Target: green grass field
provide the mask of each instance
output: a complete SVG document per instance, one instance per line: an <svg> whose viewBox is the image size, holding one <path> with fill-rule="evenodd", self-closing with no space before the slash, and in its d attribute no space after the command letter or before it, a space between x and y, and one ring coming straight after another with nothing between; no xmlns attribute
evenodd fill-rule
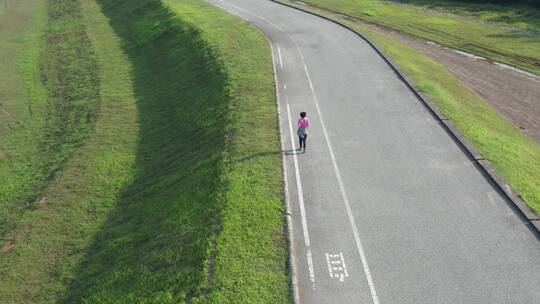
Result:
<svg viewBox="0 0 540 304"><path fill-rule="evenodd" d="M473 21L479 21L507 26L515 30L519 30L540 36L540 9L529 6L530 5L518 4L504 5L479 1L455 0L388 0L397 3L410 4L417 8L432 10L445 14L450 14L459 17L465 17Z"/></svg>
<svg viewBox="0 0 540 304"><path fill-rule="evenodd" d="M480 21L507 26L515 30L520 30L526 33L540 35L540 9L528 5L515 3L511 4L504 4L490 3L478 1L456 0L388 0L393 2L412 5L417 8L431 10L445 14L451 14L457 17L465 17L474 21Z"/></svg>
<svg viewBox="0 0 540 304"><path fill-rule="evenodd" d="M377 24L410 35L426 40L433 41L452 48L482 56L491 60L512 65L540 76L540 34L539 20L540 10L527 6L527 13L523 14L523 6L514 6L507 10L502 10L500 6L487 4L482 7L486 10L479 10L480 5L476 5L476 13L463 13L473 6L449 6L449 1L423 0L412 0L411 3L424 3L424 6L404 5L398 1L366 0L305 0L304 2L329 11L341 13L364 21ZM428 10L424 8L440 2L446 10L439 9Z"/></svg>
<svg viewBox="0 0 540 304"><path fill-rule="evenodd" d="M45 127L48 108L48 95L39 79L39 58L45 45L35 43L43 35L37 28L45 22L46 14L43 0L34 3L22 2L14 3L9 13L4 10L0 18L0 50L2 50L0 76L0 249L4 244L4 236L17 225L25 211L36 207L36 202L40 200L41 191L48 182L44 175L43 168L48 162L40 146L49 130Z"/></svg>
<svg viewBox="0 0 540 304"><path fill-rule="evenodd" d="M2 109L11 114L0 122L2 161L0 169L2 230L3 246L15 244L0 254L0 292L3 303L289 303L279 142L270 47L261 34L241 21L199 0L168 0L163 2L155 0L114 1L110 0L26 0L0 16L0 23L24 23L19 30L0 27L1 43L9 46L9 55L18 62L0 72L4 85L1 92L10 92L10 98L2 98Z"/></svg>
<svg viewBox="0 0 540 304"><path fill-rule="evenodd" d="M479 97L436 61L382 33L376 32L361 24L339 17L340 21L358 30L367 36L388 55L416 86L427 94L430 98L464 135L494 166L524 200L536 213L540 215L540 147L507 120L492 107ZM339 18L330 13L301 5L295 4L304 9L310 9L334 19Z"/></svg>

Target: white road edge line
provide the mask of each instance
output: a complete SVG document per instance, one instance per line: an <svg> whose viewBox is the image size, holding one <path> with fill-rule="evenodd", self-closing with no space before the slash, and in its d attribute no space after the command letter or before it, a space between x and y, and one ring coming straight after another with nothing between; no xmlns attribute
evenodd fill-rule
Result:
<svg viewBox="0 0 540 304"><path fill-rule="evenodd" d="M292 210L289 193L287 164L285 154L285 144L283 132L280 125L281 125L280 120L281 115L280 94L279 85L277 77L276 61L274 54L274 48L272 42L264 35L270 45L272 58L276 97L277 111L278 116L277 118L278 128L280 136L280 147L283 152L281 153L282 163L282 176L284 183L284 190L286 210L286 223L288 232L289 244L289 265L291 273L291 285L293 296L293 304L301 304L298 286L298 282L296 266L295 247L292 218ZM279 51L279 45L276 45Z"/></svg>
<svg viewBox="0 0 540 304"><path fill-rule="evenodd" d="M313 99L327 145L333 165L336 177L338 181L343 200L345 205L350 224L352 228L357 249L361 258L362 263L366 278L368 283L372 298L374 304L379 304L379 302L375 287L364 250L361 241L357 226L351 209L350 204L341 175L333 150L324 121L322 114L319 107L317 98L309 72L305 60L304 56L299 45L295 43L299 52L302 62L312 94Z"/></svg>
<svg viewBox="0 0 540 304"><path fill-rule="evenodd" d="M315 279L314 268L313 263L311 250L308 247L307 252L307 260L309 275L310 279L312 283L312 289L315 290L316 290L315 283Z"/></svg>

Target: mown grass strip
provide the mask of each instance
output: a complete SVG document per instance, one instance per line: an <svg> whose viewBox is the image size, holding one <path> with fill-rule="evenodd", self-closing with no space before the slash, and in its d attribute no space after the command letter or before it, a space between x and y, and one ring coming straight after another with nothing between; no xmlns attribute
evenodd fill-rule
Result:
<svg viewBox="0 0 540 304"><path fill-rule="evenodd" d="M409 5L405 6L394 2L375 0L304 0L308 4L333 12L341 13L355 18L387 27L425 40L432 41L459 50L471 53L488 58L494 61L510 64L540 76L540 32L527 33L517 28L509 28L508 21L504 24L477 22L472 19L460 18L436 11L423 9ZM525 27L529 30L537 30L533 21L532 24L522 25L521 28ZM540 12L540 10L530 7L530 11ZM528 22L527 19L521 19L520 22Z"/></svg>
<svg viewBox="0 0 540 304"><path fill-rule="evenodd" d="M49 93L48 100L48 111L45 123L46 132L41 145L41 152L47 156L46 161L40 164L44 167L39 169L47 180L53 180L56 173L60 171L73 152L83 140L87 138L92 130L98 114L100 100L99 93L99 80L97 76L97 64L94 52L86 32L79 1L48 0L48 23L44 34L45 44L41 60L41 79Z"/></svg>
<svg viewBox="0 0 540 304"><path fill-rule="evenodd" d="M289 301L284 233L280 160L273 79L269 46L262 35L239 20L198 0L168 2L174 9L167 8L158 0L115 1L109 0L81 0L81 15L97 59L96 72L99 78L101 103L95 125L95 134L85 139L47 191L48 202L25 218L15 231L16 248L0 255L0 293L8 303L186 303L283 303Z"/></svg>
<svg viewBox="0 0 540 304"><path fill-rule="evenodd" d="M77 16L79 1L48 1L47 8L47 21L44 32L36 31L33 36L26 36L30 39L27 43L33 51L36 45L43 45L39 52L32 52L21 58L19 69L26 82L27 90L26 103L19 99L19 105L14 107L13 116L23 116L16 124L10 123L9 128L14 129L14 134L8 134L4 140L7 144L7 153L11 159L2 166L0 188L0 239L15 227L23 214L44 204L48 199L42 192L56 177L77 147L92 131L99 102L99 85L95 71L95 59L79 15ZM33 64L37 67L28 66Z"/></svg>
<svg viewBox="0 0 540 304"><path fill-rule="evenodd" d="M404 4L413 5L417 8L431 10L456 17L467 18L476 21L498 24L522 31L526 34L540 33L540 3L536 2L536 9L534 6L534 0L529 1L529 5L526 1L503 1L475 0L471 1L463 0L389 0L398 4Z"/></svg>
<svg viewBox="0 0 540 304"><path fill-rule="evenodd" d="M540 215L540 147L507 120L488 104L468 88L436 61L382 33L376 32L357 22L353 22L344 18L339 18L328 12L295 4L301 8L315 11L331 19L337 19L364 34L369 38L389 56L415 85L427 95L462 133L501 174L510 184L522 198L536 213Z"/></svg>
<svg viewBox="0 0 540 304"><path fill-rule="evenodd" d="M45 2L40 0L32 2L16 2L7 9L3 6L4 14L0 19L0 49L2 53L0 57L0 121L0 249L10 245L8 232L19 222L21 217L32 205L33 198L39 197L39 191L35 192L29 185L34 185L39 178L39 172L35 172L33 168L37 163L41 163L44 155L40 152L39 147L43 133L47 108L47 92L39 78L40 72L38 63L41 50L41 41L42 33L40 29L46 22Z"/></svg>

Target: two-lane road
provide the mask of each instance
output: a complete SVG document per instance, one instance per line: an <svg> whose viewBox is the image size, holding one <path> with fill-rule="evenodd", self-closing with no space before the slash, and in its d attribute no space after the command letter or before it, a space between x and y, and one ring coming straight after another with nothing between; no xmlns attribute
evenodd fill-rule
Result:
<svg viewBox="0 0 540 304"><path fill-rule="evenodd" d="M323 19L265 0L210 0L216 5L247 20L263 31L272 43L280 109L280 126L286 151L297 147L296 122L299 111L306 111L311 121L307 153L286 153L288 195L292 207L295 263L299 303L397 303L401 304L438 303L540 303L540 243L506 201L489 183L466 155L371 47L351 32Z"/></svg>

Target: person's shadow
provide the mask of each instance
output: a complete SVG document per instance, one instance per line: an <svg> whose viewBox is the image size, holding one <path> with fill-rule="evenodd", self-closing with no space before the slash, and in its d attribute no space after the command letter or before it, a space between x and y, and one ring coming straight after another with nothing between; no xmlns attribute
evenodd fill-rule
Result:
<svg viewBox="0 0 540 304"><path fill-rule="evenodd" d="M291 150L283 150L282 153L284 153L286 155L293 155L304 154L305 152L305 150L293 149L289 149Z"/></svg>
<svg viewBox="0 0 540 304"><path fill-rule="evenodd" d="M268 156L282 153L285 155L303 154L306 151L293 149L287 149L289 150L270 151L260 152L241 158L233 160L236 162L243 162L251 160L256 158Z"/></svg>

